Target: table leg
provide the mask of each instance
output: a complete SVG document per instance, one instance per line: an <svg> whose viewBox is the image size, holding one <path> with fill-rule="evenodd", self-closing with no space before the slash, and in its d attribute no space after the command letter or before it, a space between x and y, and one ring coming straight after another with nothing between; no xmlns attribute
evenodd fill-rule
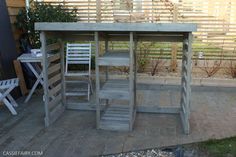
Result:
<svg viewBox="0 0 236 157"><path fill-rule="evenodd" d="M26 63L27 65L36 77L37 79L38 77L39 79L40 75L31 64L32 63L27 62L29 63ZM43 81L41 78L40 82L43 86ZM42 76L40 77L42 78ZM42 70L41 69L41 71L42 71Z"/></svg>
<svg viewBox="0 0 236 157"><path fill-rule="evenodd" d="M37 79L35 83L30 91L30 92L24 102L27 103L31 97L36 88L39 83L41 83L42 77L42 72Z"/></svg>

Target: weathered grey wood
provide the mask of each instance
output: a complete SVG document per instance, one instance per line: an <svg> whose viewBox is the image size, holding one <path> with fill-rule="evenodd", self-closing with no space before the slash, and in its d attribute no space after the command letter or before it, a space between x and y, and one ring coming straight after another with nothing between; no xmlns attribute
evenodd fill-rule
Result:
<svg viewBox="0 0 236 157"><path fill-rule="evenodd" d="M53 62L60 59L60 53L57 53L48 57L48 62Z"/></svg>
<svg viewBox="0 0 236 157"><path fill-rule="evenodd" d="M45 32L41 32L40 35L41 46L42 58L43 75L44 85L43 83L44 91L44 100L45 116L44 121L45 119L45 127L48 127L49 125L49 110L48 105L49 101L48 92L48 69L47 71L48 65L48 61L46 47L46 36Z"/></svg>
<svg viewBox="0 0 236 157"><path fill-rule="evenodd" d="M18 106L14 99L13 98L10 94L10 93L14 88L18 86L19 82L19 79L17 78L12 79L4 80L0 81L0 101L4 103L12 114L15 115L17 115L17 113L15 109L13 108Z"/></svg>
<svg viewBox="0 0 236 157"><path fill-rule="evenodd" d="M132 122L131 124L133 128L133 126L135 121L137 109L137 96L136 98L137 91L137 87L136 89L137 83L137 75L136 77L137 73L137 52L136 54L137 48L137 43L138 45L136 34L134 34L134 41L135 39L134 44L134 83L133 81L134 87L134 108Z"/></svg>
<svg viewBox="0 0 236 157"><path fill-rule="evenodd" d="M185 134L189 134L190 132L190 125L188 119L186 118L184 113L182 112L184 111L180 111L180 117L182 124L183 130Z"/></svg>
<svg viewBox="0 0 236 157"><path fill-rule="evenodd" d="M66 105L66 101L65 88L66 90L65 85L65 78L64 73L65 69L64 64L65 60L64 55L65 57L64 48L65 43L61 40L59 41L60 47L60 61L59 65L60 63L61 73L61 87L62 103L65 107Z"/></svg>
<svg viewBox="0 0 236 157"><path fill-rule="evenodd" d="M88 85L88 81L81 81L77 82L69 83L67 81L67 86L68 88L66 90L66 96L87 96L88 94L88 90L89 90L87 86ZM86 86L81 86L84 84Z"/></svg>
<svg viewBox="0 0 236 157"><path fill-rule="evenodd" d="M161 35L157 34L156 36L156 34L152 35L141 33L137 33L136 37L138 41L147 41L164 42L182 42L183 40L183 36L177 35L179 36L169 35ZM109 39L111 41L129 41L129 37L123 36L110 36Z"/></svg>
<svg viewBox="0 0 236 157"><path fill-rule="evenodd" d="M178 35L166 35L160 34L157 32L155 33L158 33L153 35L141 33L137 33L137 40L140 41L148 41L165 42L182 42L183 40L183 36L176 34ZM62 36L63 40L68 41L93 41L94 39L95 38L91 35L85 35L74 32L73 33L69 32L66 32L64 36ZM110 35L108 39L110 40L108 41L129 41L129 37L128 36L124 36ZM100 38L100 41L106 41L106 39L102 38Z"/></svg>
<svg viewBox="0 0 236 157"><path fill-rule="evenodd" d="M182 72L181 87L182 85L181 92L181 100L180 104L182 111L180 112L183 125L184 131L186 134L189 134L190 130L189 120L190 108L191 86L190 88L191 78L191 66L192 48L192 35L191 33L187 33L183 42L183 48L182 67Z"/></svg>
<svg viewBox="0 0 236 157"><path fill-rule="evenodd" d="M96 122L97 128L99 128L100 116L100 105L99 94L98 96L100 88L99 73L99 67L98 63L99 53L99 36L98 32L95 32L95 37L94 35L95 39L94 38L95 42L95 63L96 79Z"/></svg>
<svg viewBox="0 0 236 157"><path fill-rule="evenodd" d="M48 73L49 75L58 71L61 69L61 65L60 67L61 63L57 63L52 65L48 68Z"/></svg>
<svg viewBox="0 0 236 157"><path fill-rule="evenodd" d="M52 45L47 45L46 50L48 52L55 50L59 50L61 46L59 42L58 43L50 44Z"/></svg>
<svg viewBox="0 0 236 157"><path fill-rule="evenodd" d="M197 25L195 24L191 24L171 23L69 23L57 22L53 23L41 22L39 23L35 23L35 30L46 31L85 31L89 32L100 31L116 31L114 32L124 31L131 32L129 31L138 32L188 32L192 32L197 30Z"/></svg>
<svg viewBox="0 0 236 157"><path fill-rule="evenodd" d="M169 24L131 23L111 23L109 24L101 23L42 23L37 23L36 28L40 30L44 30L50 33L57 32L59 37L82 40L95 40L96 46L96 94L97 128L105 128L118 129L125 126L128 126L128 130L132 130L133 123L135 119L135 115L136 111L156 113L180 113L181 119L182 120L185 133L189 133L189 110L191 91L190 85L191 73L191 49L192 31L196 31L196 24L181 24L173 23ZM133 50L134 44L133 38L135 41L162 41L175 42L184 41L183 59L182 78L181 82L182 86L181 91L181 97L180 108L155 108L151 107L143 108L139 106L135 107L136 102L136 57L133 53L137 50ZM108 85L114 90L117 84L109 82L107 75L106 76L107 84L104 84L100 91L99 65L111 66L118 65L122 62L124 62L124 58L120 58L117 56L109 58L106 53L105 56L99 57L99 41L103 41L104 39L106 52L108 52L108 40L120 41L123 40L130 42L130 55L125 64L130 67L129 88L126 96L129 97L129 109L118 108L108 109L112 104L106 105L109 107L104 111L108 111L111 113L104 114L102 126L98 124L103 115L100 115L102 109L99 98L114 98L120 99L119 93L114 93L114 97L111 90L104 90L108 93L103 93L103 89ZM128 123L113 125L113 122L122 120L128 116L129 116ZM51 78L50 83L55 82L55 76ZM86 109L86 107L78 105L78 109ZM127 115L123 114L123 115L116 111L122 111L122 113L127 113ZM99 32L103 32L100 38L99 36ZM54 61L60 59L59 57L53 59ZM77 108L77 106L72 104L73 108ZM92 109L94 107L89 106L88 109ZM114 116L122 116L122 117L114 118ZM117 86L123 87L123 84ZM123 111L125 110L129 113Z"/></svg>
<svg viewBox="0 0 236 157"><path fill-rule="evenodd" d="M53 88L49 90L48 95L48 97L53 97L55 94L61 92L59 91L63 92L61 91L62 87L61 83L60 83L54 87Z"/></svg>
<svg viewBox="0 0 236 157"><path fill-rule="evenodd" d="M104 113L101 117L100 127L101 129L112 130L117 130L128 131L129 129L129 107L126 105L111 105L105 109Z"/></svg>
<svg viewBox="0 0 236 157"><path fill-rule="evenodd" d="M78 92L66 92L65 95L68 96L87 96L87 91L82 91Z"/></svg>
<svg viewBox="0 0 236 157"><path fill-rule="evenodd" d="M109 67L107 65L105 68L105 74L106 78L105 76L106 82L109 78L108 73ZM106 37L105 42L105 52L108 52L108 41Z"/></svg>
<svg viewBox="0 0 236 157"><path fill-rule="evenodd" d="M40 62L38 63L42 62L42 57L38 57L31 54L28 54L26 53L21 55L16 59L19 60L21 62Z"/></svg>
<svg viewBox="0 0 236 157"><path fill-rule="evenodd" d="M130 114L129 121L129 129L131 132L133 128L132 123L133 125L134 104L134 91L135 93L134 88L134 45L133 47L134 42L133 37L134 39L133 32L130 32L130 36L129 49L130 53L129 56L130 54L129 65L129 93L130 97L129 104L129 110Z"/></svg>
<svg viewBox="0 0 236 157"><path fill-rule="evenodd" d="M58 72L57 74L53 76L53 77L48 80L48 85L50 86L56 82L62 79L61 76L60 72L59 74Z"/></svg>
<svg viewBox="0 0 236 157"><path fill-rule="evenodd" d="M109 77L109 68L107 65L105 68L105 81L108 81ZM105 52L108 52L108 48L109 50L108 45L109 47L108 42L109 44L107 37L107 33L105 36ZM108 105L109 104L109 100L107 99L106 101L106 105Z"/></svg>
<svg viewBox="0 0 236 157"><path fill-rule="evenodd" d="M188 95L187 100L188 105L187 106L187 114L188 114L187 116L189 120L190 114L189 116L190 112L190 106L191 98L190 100L191 96L191 76L192 62L191 57L192 59L192 47L193 37L192 33L188 33L187 38L188 36L188 48L187 52L188 56L187 61L187 83L186 81L187 85L187 91Z"/></svg>
<svg viewBox="0 0 236 157"><path fill-rule="evenodd" d="M48 104L49 108L50 111L52 107L53 108L57 105L62 102L62 98L61 94L58 94L58 95L51 100L50 100Z"/></svg>
<svg viewBox="0 0 236 157"><path fill-rule="evenodd" d="M65 107L61 102L55 106L51 111L49 115L49 125L56 121L64 111L65 109Z"/></svg>

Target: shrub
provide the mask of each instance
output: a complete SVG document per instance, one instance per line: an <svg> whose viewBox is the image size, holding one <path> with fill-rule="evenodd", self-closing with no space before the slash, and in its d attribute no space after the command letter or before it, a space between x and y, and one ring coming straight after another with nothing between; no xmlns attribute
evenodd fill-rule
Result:
<svg viewBox="0 0 236 157"><path fill-rule="evenodd" d="M162 59L163 53L163 49L161 49L160 51L160 55L156 58L158 59L151 60L152 65L151 70L151 76L153 76L159 73L160 71L163 67L166 62L167 61Z"/></svg>
<svg viewBox="0 0 236 157"><path fill-rule="evenodd" d="M227 67L226 68L226 74L230 75L232 78L236 78L236 62L232 60L231 60Z"/></svg>
<svg viewBox="0 0 236 157"><path fill-rule="evenodd" d="M211 77L217 73L221 68L221 66L222 60L219 61L215 60L213 65L210 64L210 60L204 60L204 67L199 68L204 71L207 75L207 77Z"/></svg>
<svg viewBox="0 0 236 157"><path fill-rule="evenodd" d="M150 53L150 49L154 46L154 42L141 42L138 46L138 48L140 52L139 56L138 54L137 57L137 65L138 67L137 71L141 73L145 71L145 69L149 62L149 58L148 58Z"/></svg>
<svg viewBox="0 0 236 157"><path fill-rule="evenodd" d="M34 30L34 23L37 22L76 22L77 20L77 10L75 9L71 11L66 11L66 9L60 5L54 6L53 6L49 4L37 2L34 2L31 8L26 11L25 9L21 9L16 17L16 21L15 24L16 28L17 28L27 35L31 44L34 48L39 48L40 46L39 36L39 32Z"/></svg>

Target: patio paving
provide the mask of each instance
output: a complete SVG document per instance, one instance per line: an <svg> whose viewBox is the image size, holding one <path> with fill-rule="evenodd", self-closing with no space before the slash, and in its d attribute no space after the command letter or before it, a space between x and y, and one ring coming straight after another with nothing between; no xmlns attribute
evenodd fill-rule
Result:
<svg viewBox="0 0 236 157"><path fill-rule="evenodd" d="M236 88L198 87L192 87L191 116L190 122L191 124L191 131L190 135L183 134L179 116L173 115L138 113L136 119L133 132L124 132L97 130L95 127L95 112L91 111L86 111L66 110L64 114L50 127L45 129L43 121L44 113L43 104L41 95L34 95L28 104L24 104L22 97L19 101L20 105L17 110L19 114L13 117L5 107L0 107L0 151L9 150L43 150L43 156L55 157L66 156L75 156L84 157L123 152L163 146L167 146L190 143L202 141L214 138L224 138L236 135ZM138 104L147 105L164 105L168 104L175 105L179 98L178 86L138 85Z"/></svg>

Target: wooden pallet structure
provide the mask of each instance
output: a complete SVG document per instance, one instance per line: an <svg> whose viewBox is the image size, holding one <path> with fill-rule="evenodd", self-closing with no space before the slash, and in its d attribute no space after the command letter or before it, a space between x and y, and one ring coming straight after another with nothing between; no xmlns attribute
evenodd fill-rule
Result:
<svg viewBox="0 0 236 157"><path fill-rule="evenodd" d="M45 125L47 126L57 119L64 110L64 106L70 109L87 110L93 110L92 106L96 106L97 128L109 130L132 130L135 118L136 112L156 113L167 114L173 114L180 115L183 127L184 133L189 134L190 130L189 120L190 118L191 76L192 38L192 32L197 31L197 26L194 24L168 23L164 24L144 23L36 23L35 28L41 32L41 41L42 45L41 50L43 54L43 75L44 85L45 107ZM181 102L175 102L181 106L175 107L171 106L167 107L138 105L136 107L136 76L135 43L141 41L168 42L179 42L183 43L182 63L181 96ZM96 77L96 103L88 105L87 106L78 104L71 107L67 104L65 104L64 75L64 50L61 42L58 55L53 61L47 57L47 52L54 47L47 45L46 40L47 35L59 38L63 41L73 40L80 41L95 41ZM100 75L100 67L106 67L105 69L111 66L122 66L129 67L129 76L127 80L113 80L109 78L108 71L107 69L104 81L102 81L102 77ZM123 51L113 52L109 51L108 39L110 41L129 41L129 50L125 52ZM105 41L105 53L100 53L100 41ZM116 105L116 103L121 101L127 101L126 105L122 103ZM54 104L56 105L53 109L48 108ZM61 70L56 70L59 66ZM55 71L52 75L50 71Z"/></svg>
<svg viewBox="0 0 236 157"><path fill-rule="evenodd" d="M133 129L133 124L135 119L136 111L135 104L136 106L136 92L135 88L136 84L135 75L136 75L135 64L134 49L133 42L134 44L133 37L133 32L128 33L129 37L129 50L125 51L121 50L111 51L109 50L108 41L109 40L105 39L105 53L101 56L99 56L100 52L99 51L99 33L95 31L96 55L96 102L97 108L96 106L97 118L97 128L101 129L112 130L119 130L128 131ZM115 79L110 79L108 73L109 75L108 68L112 66L121 66L129 68L129 78L121 80ZM105 82L101 83L100 78L100 72L99 67L106 67L106 73ZM122 100L128 103L120 105L112 103L113 100ZM105 99L105 109L101 110L100 107Z"/></svg>

